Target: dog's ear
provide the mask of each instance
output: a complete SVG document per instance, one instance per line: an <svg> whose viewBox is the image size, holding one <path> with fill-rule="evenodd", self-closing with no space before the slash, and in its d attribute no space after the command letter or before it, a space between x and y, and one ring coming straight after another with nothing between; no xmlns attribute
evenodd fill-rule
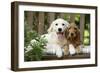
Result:
<svg viewBox="0 0 100 73"><path fill-rule="evenodd" d="M77 26L77 35L81 36L80 35L80 30Z"/></svg>
<svg viewBox="0 0 100 73"><path fill-rule="evenodd" d="M50 26L47 31L49 32L47 33L49 33L53 31L53 21Z"/></svg>
<svg viewBox="0 0 100 73"><path fill-rule="evenodd" d="M65 30L64 34L67 40L69 32L68 26Z"/></svg>

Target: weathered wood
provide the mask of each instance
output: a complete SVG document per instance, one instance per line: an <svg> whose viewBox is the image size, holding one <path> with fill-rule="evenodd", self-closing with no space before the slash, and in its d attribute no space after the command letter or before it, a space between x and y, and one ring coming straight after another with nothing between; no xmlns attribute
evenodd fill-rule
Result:
<svg viewBox="0 0 100 73"><path fill-rule="evenodd" d="M39 24L38 16L39 12L33 12L33 25L34 23L33 30L36 30L34 31L38 32L38 22Z"/></svg>
<svg viewBox="0 0 100 73"><path fill-rule="evenodd" d="M65 14L68 22L70 23L70 14Z"/></svg>
<svg viewBox="0 0 100 73"><path fill-rule="evenodd" d="M48 20L49 26L55 19L55 13L50 12L49 14L48 12Z"/></svg>
<svg viewBox="0 0 100 73"><path fill-rule="evenodd" d="M28 13L27 11L27 22L29 26L28 27L29 30L32 30L33 24L33 12L29 11Z"/></svg>
<svg viewBox="0 0 100 73"><path fill-rule="evenodd" d="M70 23L75 23L75 14L70 14Z"/></svg>
<svg viewBox="0 0 100 73"><path fill-rule="evenodd" d="M60 16L62 18L64 18L64 13L61 13Z"/></svg>
<svg viewBox="0 0 100 73"><path fill-rule="evenodd" d="M84 37L84 30L85 20L85 16L86 15L82 14L80 16L80 35L81 37L80 38L83 43Z"/></svg>
<svg viewBox="0 0 100 73"><path fill-rule="evenodd" d="M57 58L57 56L55 55L47 55L43 56L43 60L60 60L58 59L62 60L67 59L65 60L70 59L79 59L90 58L90 54L89 53L85 53L83 54L78 54L71 56L72 55L66 56L61 57L63 58Z"/></svg>
<svg viewBox="0 0 100 73"><path fill-rule="evenodd" d="M55 55L44 55L41 61L54 60L68 60L81 59L85 59L90 58L90 53L83 53L85 54L80 53L82 54L78 54L71 56L71 55L60 57L62 58L59 58ZM34 61L33 59L32 61Z"/></svg>
<svg viewBox="0 0 100 73"><path fill-rule="evenodd" d="M40 12L39 15L39 19L38 28L38 32L40 35L44 33L44 12Z"/></svg>

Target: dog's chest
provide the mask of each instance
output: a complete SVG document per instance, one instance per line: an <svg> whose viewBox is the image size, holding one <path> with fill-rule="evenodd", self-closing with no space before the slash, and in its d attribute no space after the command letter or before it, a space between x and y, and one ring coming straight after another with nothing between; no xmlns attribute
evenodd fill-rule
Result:
<svg viewBox="0 0 100 73"><path fill-rule="evenodd" d="M62 39L58 39L57 43L62 46L66 44L67 44L67 40L64 38Z"/></svg>
<svg viewBox="0 0 100 73"><path fill-rule="evenodd" d="M67 42L67 41L64 36L62 39L59 39L57 35L55 34L57 33L53 33L49 35L48 38L48 43L57 44L61 45L62 46L66 44Z"/></svg>

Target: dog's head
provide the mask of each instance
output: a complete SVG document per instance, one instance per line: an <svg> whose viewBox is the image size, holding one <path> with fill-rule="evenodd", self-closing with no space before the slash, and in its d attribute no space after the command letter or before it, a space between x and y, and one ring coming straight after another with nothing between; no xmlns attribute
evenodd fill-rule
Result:
<svg viewBox="0 0 100 73"><path fill-rule="evenodd" d="M73 40L74 41L78 39L80 40L80 31L78 27L77 27L75 23L72 23L66 28L65 33L65 37L69 40Z"/></svg>
<svg viewBox="0 0 100 73"><path fill-rule="evenodd" d="M67 27L68 27L69 23L63 19L59 18L55 20L51 23L51 24L48 30L48 33L53 32L55 32L59 35L63 35L64 32Z"/></svg>

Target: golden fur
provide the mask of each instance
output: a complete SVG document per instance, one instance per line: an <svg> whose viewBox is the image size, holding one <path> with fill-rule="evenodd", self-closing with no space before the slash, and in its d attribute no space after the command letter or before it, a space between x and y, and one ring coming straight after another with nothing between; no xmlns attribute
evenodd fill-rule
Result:
<svg viewBox="0 0 100 73"><path fill-rule="evenodd" d="M76 51L76 53L80 53L80 47L79 47L81 44L80 35L80 31L78 27L77 27L75 23L71 23L65 31L65 35L67 42L68 46L70 45L68 44L72 44L74 47ZM64 48L65 51L69 48L67 47L68 48Z"/></svg>

